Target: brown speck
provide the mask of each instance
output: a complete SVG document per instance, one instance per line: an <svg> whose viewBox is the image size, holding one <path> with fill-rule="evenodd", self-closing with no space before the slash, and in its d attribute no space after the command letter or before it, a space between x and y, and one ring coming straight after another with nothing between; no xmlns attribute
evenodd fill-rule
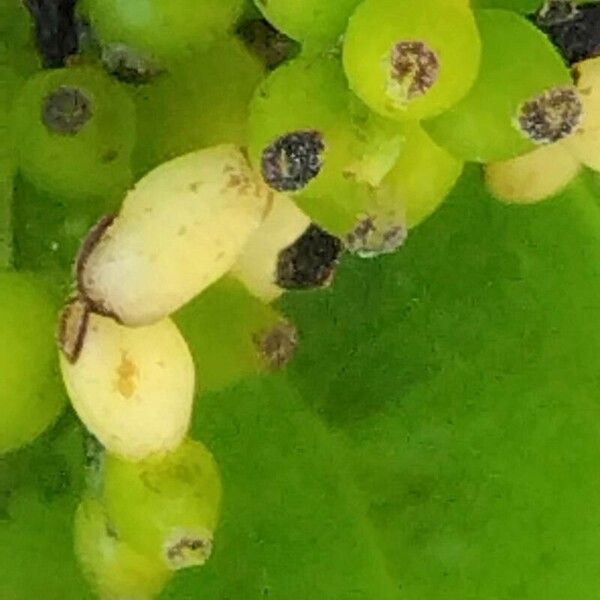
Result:
<svg viewBox="0 0 600 600"><path fill-rule="evenodd" d="M261 355L270 369L279 370L288 364L294 358L298 343L298 332L296 327L288 321L282 321L268 331L258 336L255 340L259 349Z"/></svg>
<svg viewBox="0 0 600 600"><path fill-rule="evenodd" d="M394 252L403 245L407 237L407 229L403 219L391 217L382 220L372 216L367 216L359 220L355 228L346 238L346 248L352 253L365 258L377 256L383 254L388 254Z"/></svg>
<svg viewBox="0 0 600 600"><path fill-rule="evenodd" d="M198 181L191 184L190 183L189 189L194 193L198 193L202 185L202 182Z"/></svg>
<svg viewBox="0 0 600 600"><path fill-rule="evenodd" d="M109 163L115 160L118 156L118 151L113 149L110 149L106 151L102 157L102 162L107 163Z"/></svg>
<svg viewBox="0 0 600 600"><path fill-rule="evenodd" d="M79 88L68 86L60 86L45 98L42 110L42 121L49 131L62 135L76 135L93 116L92 100L89 95Z"/></svg>
<svg viewBox="0 0 600 600"><path fill-rule="evenodd" d="M397 42L392 49L390 58L391 68L390 76L393 83L392 90L395 99L399 99L403 102L407 102L415 98L423 95L435 84L439 77L440 63L437 55L431 48L421 41L410 40Z"/></svg>
<svg viewBox="0 0 600 600"><path fill-rule="evenodd" d="M187 227L182 225L178 231L178 235L181 236L185 235L187 232Z"/></svg>
<svg viewBox="0 0 600 600"><path fill-rule="evenodd" d="M168 547L166 554L168 561L176 568L181 568L186 566L203 564L211 555L213 547L213 542L211 537L204 537L206 538L184 536L174 544Z"/></svg>
<svg viewBox="0 0 600 600"><path fill-rule="evenodd" d="M553 143L570 135L579 127L583 116L583 106L577 90L573 85L553 88L526 102L520 107L518 117L518 125L521 131L532 141L539 144Z"/></svg>
<svg viewBox="0 0 600 600"><path fill-rule="evenodd" d="M60 316L57 337L59 347L67 359L71 364L75 364L79 357L83 347L89 322L89 316L90 312L87 303L79 297L70 300L64 308Z"/></svg>
<svg viewBox="0 0 600 600"><path fill-rule="evenodd" d="M117 379L115 385L116 390L125 398L130 399L134 394L137 388L136 379L138 375L138 370L136 365L128 356L127 352L123 351L121 355L121 361L117 369Z"/></svg>

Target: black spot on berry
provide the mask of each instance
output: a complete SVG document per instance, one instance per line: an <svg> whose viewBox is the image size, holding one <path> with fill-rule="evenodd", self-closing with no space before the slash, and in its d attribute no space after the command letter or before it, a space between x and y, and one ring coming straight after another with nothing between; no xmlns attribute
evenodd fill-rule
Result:
<svg viewBox="0 0 600 600"><path fill-rule="evenodd" d="M553 88L534 98L524 103L519 110L518 122L521 129L532 141L542 144L547 143L553 143L570 135L576 130L581 122L583 114L583 108L579 94L574 86L566 86Z"/></svg>
<svg viewBox="0 0 600 600"><path fill-rule="evenodd" d="M264 150L262 157L262 172L264 180L273 188L279 191L297 191L302 189L319 174L323 164L323 154L325 146L322 136L318 131L312 130L290 132L278 138Z"/></svg>
<svg viewBox="0 0 600 600"><path fill-rule="evenodd" d="M294 243L280 252L277 263L276 272L276 283L284 289L309 289L323 286L330 283L337 266L340 255L343 249L343 245L340 239L328 233L312 223L307 229Z"/></svg>
<svg viewBox="0 0 600 600"><path fill-rule="evenodd" d="M268 69L273 69L299 53L300 48L299 44L276 29L266 19L251 19L242 23L237 30L237 34L251 51L258 56Z"/></svg>
<svg viewBox="0 0 600 600"><path fill-rule="evenodd" d="M63 66L68 57L78 52L79 33L75 13L75 5L77 0L25 0L26 5L34 20L37 44L45 68L57 68Z"/></svg>
<svg viewBox="0 0 600 600"><path fill-rule="evenodd" d="M554 44L561 52L565 59L571 64L600 55L600 2L577 5L568 0L549 0L535 17L535 22L549 37Z"/></svg>
<svg viewBox="0 0 600 600"><path fill-rule="evenodd" d="M49 94L45 99L42 110L42 120L45 125L50 131L63 135L75 135L80 131L93 116L93 111L92 102L89 96L82 90L78 88L69 86L62 86Z"/></svg>

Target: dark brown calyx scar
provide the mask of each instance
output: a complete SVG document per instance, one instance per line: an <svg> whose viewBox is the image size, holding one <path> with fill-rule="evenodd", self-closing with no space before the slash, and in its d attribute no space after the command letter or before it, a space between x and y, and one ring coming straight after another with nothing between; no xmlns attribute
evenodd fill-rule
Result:
<svg viewBox="0 0 600 600"><path fill-rule="evenodd" d="M314 178L319 174L323 164L323 154L325 150L325 145L322 135L316 130L300 130L288 133L278 138L263 151L262 160L262 174L265 181L269 186L279 191L297 191L302 189Z"/></svg>
<svg viewBox="0 0 600 600"><path fill-rule="evenodd" d="M394 252L403 245L407 237L407 229L404 219L392 218L379 219L376 217L368 216L361 219L355 228L346 238L346 246L349 252L364 258L369 258Z"/></svg>
<svg viewBox="0 0 600 600"><path fill-rule="evenodd" d="M70 86L61 86L52 92L45 98L42 110L42 120L45 126L52 132L63 135L75 135L80 131L93 116L93 108L91 98L82 90L78 88Z"/></svg>
<svg viewBox="0 0 600 600"><path fill-rule="evenodd" d="M331 282L344 246L340 239L332 235L312 223L303 234L292 244L279 253L276 268L276 284L285 289L309 289L326 285Z"/></svg>
<svg viewBox="0 0 600 600"><path fill-rule="evenodd" d="M127 83L136 84L143 84L148 83L164 71L157 62L151 57L144 55L124 44L115 43L105 45L102 49L102 61L107 71L120 80Z"/></svg>
<svg viewBox="0 0 600 600"><path fill-rule="evenodd" d="M68 57L78 52L79 42L79 36L77 19L75 15L75 8L76 0L25 0L25 4L34 20L37 45L44 67L49 68L63 67Z"/></svg>
<svg viewBox="0 0 600 600"><path fill-rule="evenodd" d="M571 135L581 123L583 115L583 106L577 89L571 86L553 88L526 102L520 107L518 121L521 131L535 143L543 144L552 143Z"/></svg>
<svg viewBox="0 0 600 600"><path fill-rule="evenodd" d="M435 84L439 77L440 63L437 54L423 42L411 40L397 42L392 49L390 58L391 66L390 74L392 83L391 92L399 100L406 102L423 95Z"/></svg>
<svg viewBox="0 0 600 600"><path fill-rule="evenodd" d="M237 34L254 54L259 57L268 69L273 69L299 53L300 48L299 44L276 29L266 19L250 19L242 23L237 30Z"/></svg>
<svg viewBox="0 0 600 600"><path fill-rule="evenodd" d="M299 338L297 328L291 323L287 321L282 321L266 332L258 336L255 340L260 352L261 356L266 360L267 364L271 369L276 370L283 368L293 359L298 345Z"/></svg>
<svg viewBox="0 0 600 600"><path fill-rule="evenodd" d="M78 296L68 302L60 316L57 337L59 348L70 363L72 364L76 363L83 348L88 327L90 311L86 302Z"/></svg>
<svg viewBox="0 0 600 600"><path fill-rule="evenodd" d="M95 298L90 291L91 284L93 283L89 268L87 268L89 258L95 249L100 243L109 229L113 224L117 215L113 214L109 214L102 217L97 224L92 227L81 245L75 264L75 276L79 293L81 297L85 300L90 312L112 318L118 322L120 322L118 315L105 306L101 299Z"/></svg>

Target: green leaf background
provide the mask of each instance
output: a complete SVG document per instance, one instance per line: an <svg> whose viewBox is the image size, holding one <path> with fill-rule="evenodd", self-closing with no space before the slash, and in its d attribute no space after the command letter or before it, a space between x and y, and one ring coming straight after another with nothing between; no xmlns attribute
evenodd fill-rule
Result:
<svg viewBox="0 0 600 600"><path fill-rule="evenodd" d="M585 173L560 197L535 206L505 206L485 195L479 168L470 166L446 204L413 234L398 255L366 261L346 259L332 288L320 293L289 294L281 306L298 324L303 339L297 360L284 374L253 378L227 390L202 396L196 407L193 434L213 449L222 470L226 496L215 554L205 567L179 573L160 598L164 600L304 600L308 598L332 600L502 600L506 599L587 600L600 597L600 406L597 399L600 370L600 188L594 177ZM82 433L70 413L38 443L0 462L0 599L86 600L90 595L78 571L71 547L71 517L82 488Z"/></svg>

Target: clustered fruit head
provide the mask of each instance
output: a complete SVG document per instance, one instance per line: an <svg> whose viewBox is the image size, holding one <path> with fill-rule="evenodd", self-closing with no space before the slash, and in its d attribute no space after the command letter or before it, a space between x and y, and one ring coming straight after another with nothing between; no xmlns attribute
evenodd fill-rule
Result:
<svg viewBox="0 0 600 600"><path fill-rule="evenodd" d="M535 150L486 164L485 177L490 192L502 200L520 203L536 202L563 189L585 164L596 169L600 154L600 63L577 65L575 86L548 39L526 21L509 11L479 11L479 27L467 3L422 0L431 13L447 8L447 18L426 35L411 6L392 0L366 0L348 4L341 22L350 23L342 50L289 62L309 79L312 59L325 65L319 77L338 86L321 90L325 117L309 110L295 121L276 128L257 144L252 166L246 149L234 143L210 145L165 162L143 176L126 194L119 212L101 218L84 239L75 265L76 288L59 315L57 338L63 383L76 413L87 428L86 465L89 496L82 500L75 518L76 552L86 574L103 597L149 597L158 594L175 570L204 563L212 554L223 489L216 461L208 449L189 437L198 374L203 374L173 316L196 297L230 281L270 313L244 330L242 336L263 370L282 369L294 358L300 335L297 328L268 305L286 290L305 290L330 286L344 250L366 258L398 250L407 237L409 209L417 186L428 189L416 213L429 215L459 176L466 155L441 169L441 152L451 157L451 143L436 131L434 118L458 114L484 87L476 113L491 95L481 83L481 39L493 14L501 14L523 44L548 58L549 83L522 87L496 112L507 140ZM56 81L46 71L29 88L37 129L24 147L34 146L44 137L37 150L54 158L68 147L87 149L83 138L96 138L101 125L134 110L132 101L115 81L110 120L102 95L108 74L128 84L147 84L201 43L212 43L214 24L204 28L210 13L189 23L177 11L177 3L164 3L157 13L166 23L180 23L185 43L179 45L176 33L144 30L144 23L135 22L133 41L113 35L109 2L90 1L91 22L110 39L96 39L103 69L82 65L78 84L76 63L68 58L79 50L82 26L75 12L75 0L24 0L35 21L36 40L45 67L69 66ZM568 0L549 0L534 18L570 63L600 55L600 5L577 6ZM292 58L300 46L263 19L251 18L236 30L269 71ZM124 181L131 183L129 157L120 137L101 139L100 163L108 163L127 153ZM242 7L241 0L220 0L219 26L235 29ZM351 226L329 227L314 204L329 199ZM20 169L50 178L44 155L38 164L32 156L20 157ZM498 75L511 66L482 40L488 67ZM336 184L347 184L348 198L321 183L331 168ZM306 86L285 86L284 94L300 93L307 100ZM52 421L60 407L37 426L36 434ZM470 44L456 44L454 26ZM36 307L52 324L54 312ZM37 400L41 391L32 388L28 400ZM151 38L161 59L144 43ZM270 3L260 0L261 9L268 15ZM132 126L128 153L133 150L135 139ZM1 451L16 444L0 440Z"/></svg>

